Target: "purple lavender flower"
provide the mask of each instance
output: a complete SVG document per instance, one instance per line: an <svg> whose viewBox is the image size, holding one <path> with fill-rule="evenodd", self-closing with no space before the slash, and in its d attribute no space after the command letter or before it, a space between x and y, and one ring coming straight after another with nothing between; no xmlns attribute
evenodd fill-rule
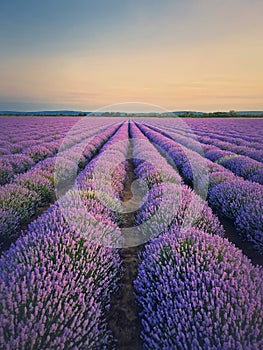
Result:
<svg viewBox="0 0 263 350"><path fill-rule="evenodd" d="M85 240L78 230L72 230L64 220L58 208L53 207L45 216L31 225L27 234L20 238L3 256L0 261L0 276L1 312L0 346L6 349L13 349L19 345L19 349L70 348L93 348L104 349L111 344L111 336L106 326L105 311L109 306L111 294L115 291L120 269L120 260L117 250L98 246ZM90 225L88 229L95 233L96 229Z"/></svg>
<svg viewBox="0 0 263 350"><path fill-rule="evenodd" d="M2 243L9 239L15 233L19 226L19 220L17 214L15 210L11 208L6 210L0 209L0 243Z"/></svg>
<svg viewBox="0 0 263 350"><path fill-rule="evenodd" d="M143 226L143 231L151 232L151 236L154 237L169 230L173 227L180 227L187 228L195 227L211 234L223 235L224 233L223 229L219 221L207 204L187 186L180 186L170 183L171 184L165 183L153 186L147 195L143 200L144 204L141 208L136 218L137 224L139 225L149 220L148 224Z"/></svg>
<svg viewBox="0 0 263 350"><path fill-rule="evenodd" d="M263 165L255 160L250 159L249 157L241 156L233 156L229 157L225 157L221 158L218 162L225 167L230 170L235 174L244 178L245 179L251 180L256 172L257 176L258 177L254 177L254 182L256 178L258 181L262 181L261 184L263 184Z"/></svg>
<svg viewBox="0 0 263 350"><path fill-rule="evenodd" d="M53 152L48 148L43 145L34 145L36 146L31 146L23 152L29 156L36 162L37 162L46 158L52 155Z"/></svg>
<svg viewBox="0 0 263 350"><path fill-rule="evenodd" d="M1 162L2 162L6 164L10 164L12 166L15 173L19 173L24 172L29 169L35 164L34 160L30 157L26 155L22 154L13 154L11 155L5 155L1 156Z"/></svg>
<svg viewBox="0 0 263 350"><path fill-rule="evenodd" d="M28 189L20 185L14 184L8 184L1 187L0 190L0 209L5 210L14 209L18 217L20 222L24 222L31 216L36 212L36 208L40 201L39 195L34 191Z"/></svg>
<svg viewBox="0 0 263 350"><path fill-rule="evenodd" d="M263 224L262 216L263 198L263 187L260 185L249 181L237 180L233 180L231 181L226 181L214 187L210 192L209 201L212 207L225 216L233 220L240 233L244 234L244 237L254 242L255 246L263 252Z"/></svg>
<svg viewBox="0 0 263 350"><path fill-rule="evenodd" d="M11 180L14 175L14 171L12 165L10 163L2 162L0 158L0 185L3 185L7 183Z"/></svg>
<svg viewBox="0 0 263 350"><path fill-rule="evenodd" d="M16 175L13 182L36 192L40 197L43 202L49 202L54 194L54 188L51 181L46 177L43 176L35 171L31 170L23 174Z"/></svg>
<svg viewBox="0 0 263 350"><path fill-rule="evenodd" d="M201 231L191 229L184 232L174 230L151 241L141 255L141 262L135 284L137 299L141 309L140 314L142 326L142 340L146 349L234 349L238 348L255 349L261 349L263 345L262 327L263 293L263 269L252 265L242 252L227 240L217 236L212 236Z"/></svg>

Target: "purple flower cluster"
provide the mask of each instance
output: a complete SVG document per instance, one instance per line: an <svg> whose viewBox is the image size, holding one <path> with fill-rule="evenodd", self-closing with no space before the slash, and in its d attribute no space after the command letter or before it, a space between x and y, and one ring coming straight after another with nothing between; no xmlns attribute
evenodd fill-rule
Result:
<svg viewBox="0 0 263 350"><path fill-rule="evenodd" d="M245 179L254 181L258 182L263 185L263 164L258 162L257 161L245 156L233 156L233 153L231 156L227 156L220 158L217 162L234 173L235 174L244 178Z"/></svg>
<svg viewBox="0 0 263 350"><path fill-rule="evenodd" d="M62 125L60 118L49 119L41 118L35 120L32 118L24 120L9 119L1 118L0 123L2 127L0 134L0 185L3 185L11 181L15 174L23 173L42 160L54 156L57 152L71 148L82 142L87 142L87 139L104 129L112 123L107 120L93 120L87 129L87 123L81 123L75 127L67 134L68 129L77 121L69 118L64 118Z"/></svg>
<svg viewBox="0 0 263 350"><path fill-rule="evenodd" d="M11 181L11 180L14 175L14 173L12 165L9 163L3 162L0 158L0 185L3 185Z"/></svg>
<svg viewBox="0 0 263 350"><path fill-rule="evenodd" d="M211 190L218 185L222 183L227 181L231 181L236 179L236 176L232 173L229 171L216 171L210 174L209 175L208 194L209 196L211 191Z"/></svg>
<svg viewBox="0 0 263 350"><path fill-rule="evenodd" d="M222 150L214 146L211 147L213 148L205 152L205 157L209 159L214 162L218 161L220 158L231 157L232 154L233 156L233 153L229 151Z"/></svg>
<svg viewBox="0 0 263 350"><path fill-rule="evenodd" d="M208 159L221 165L232 172L236 175L252 181L258 182L263 185L263 167L262 163L248 157L244 156L239 156L231 151L231 147L229 147L229 151L218 149L215 145L207 147L204 150L202 147L202 139L199 139L199 142L193 139L185 132L183 136L174 131L169 128L168 134L162 130L164 128L159 129L155 127L151 127L156 131L159 131L164 135L171 138L175 141L185 146L193 151L198 153L202 156ZM186 179L187 181L191 181L192 174L189 168L187 172L186 173L190 174L190 179ZM188 167L188 168L193 167L193 162L191 158L191 167L190 167L189 163L184 165ZM196 155L192 157L195 160ZM200 157L198 157L199 162ZM191 155L191 152L188 153Z"/></svg>
<svg viewBox="0 0 263 350"><path fill-rule="evenodd" d="M172 228L180 227L185 228L193 227L197 229L200 229L211 234L224 235L224 231L217 217L212 212L211 208L197 195L188 187L165 183L165 184L154 185L144 200L144 204L141 208L136 218L137 224L147 223L143 229L150 233L151 237L155 237L159 234L168 231Z"/></svg>
<svg viewBox="0 0 263 350"><path fill-rule="evenodd" d="M249 141L245 141L241 139L234 137L225 138L222 141L218 139L212 138L210 137L209 133L206 133L205 136L200 136L199 135L198 140L207 144L210 144L219 148L220 149L233 152L242 155L247 156L258 161L262 161L262 145L253 141L253 138Z"/></svg>
<svg viewBox="0 0 263 350"><path fill-rule="evenodd" d="M0 156L0 184L2 185L8 183L14 176L16 174L24 172L31 168L35 163L33 159L26 155L20 154L9 154L11 155L6 155Z"/></svg>
<svg viewBox="0 0 263 350"><path fill-rule="evenodd" d="M189 157L187 162L184 163L181 156L181 151L177 151L178 145L175 141L147 127L140 125L140 127L148 138L153 141L169 154L172 159L179 170L183 178L189 180L191 175L189 163L192 169L196 171L196 176L193 180L193 186L198 193L205 188L206 183L208 186L208 197L209 203L218 213L222 214L233 221L238 231L244 239L247 239L253 242L256 248L263 252L262 245L263 238L262 215L262 209L263 187L259 184L244 180L234 175L231 171L226 169L220 165L205 159L195 152L184 149L185 154ZM201 163L201 169L198 168ZM202 175L202 169L205 170ZM207 173L209 178L207 182Z"/></svg>
<svg viewBox="0 0 263 350"><path fill-rule="evenodd" d="M65 132L71 124L65 125L53 120L38 119L34 126L34 119L7 119L1 118L0 122L2 129L0 135L0 149L2 149L0 159L1 168L4 167L5 173L4 175L0 170L0 184L5 184L11 181L14 175L20 173L25 172L41 159L51 156L58 151L60 142L65 134ZM45 140L47 132L49 135L49 141ZM57 129L53 130L54 123ZM7 169L8 171L8 175L6 175Z"/></svg>
<svg viewBox="0 0 263 350"><path fill-rule="evenodd" d="M7 240L12 236L19 226L19 221L18 214L15 209L11 208L12 209L0 209L0 247Z"/></svg>
<svg viewBox="0 0 263 350"><path fill-rule="evenodd" d="M172 143L170 138L165 137L159 132L155 131L152 129L141 124L136 123L138 127L148 139L156 145L160 147L164 150L172 161L174 160L174 155L176 155L177 162L176 165L179 172L181 172L181 170L184 163L189 164L189 167L191 167L190 163L189 163L187 155L185 152L187 149L182 147L180 144L173 142Z"/></svg>
<svg viewBox="0 0 263 350"><path fill-rule="evenodd" d="M196 121L190 119L186 120L187 124L183 123L178 123L177 120L162 120L162 123L153 123L172 132L176 131L176 141L180 143L180 139L178 139L178 134L186 136L188 140L184 137L181 139L186 146L196 151L197 151L198 146L193 139L199 140L199 148L201 142L203 149L205 145L211 145L211 149L215 147L226 151L230 151L242 155L247 156L260 162L263 160L262 137L262 124L260 120L253 120L239 119L235 120L215 119L211 120L207 119L200 119ZM195 150L192 146L197 147ZM235 127L236 131L232 131ZM252 132L248 132L250 128Z"/></svg>
<svg viewBox="0 0 263 350"><path fill-rule="evenodd" d="M120 125L113 125L105 129L101 132L90 138L85 138L78 144L65 149L58 153L58 155L55 160L54 167L54 181L57 188L58 189L62 188L63 190L68 187L72 187L72 181L74 181L79 170L83 169L85 166L104 144L116 131ZM90 151L88 154L87 147L89 147Z"/></svg>
<svg viewBox="0 0 263 350"><path fill-rule="evenodd" d="M123 186L126 178L127 160L126 161L129 146L128 133L128 123L124 123L101 149L97 157L92 160L78 178L76 184L77 189L87 193L94 199L96 199L111 210L119 212L121 210L120 197L123 190Z"/></svg>
<svg viewBox="0 0 263 350"><path fill-rule="evenodd" d="M46 176L45 177L45 173L41 173L40 171L29 170L28 172L15 176L13 183L17 184L34 191L40 196L41 202L42 203L47 203L51 201L54 194L54 187L50 179Z"/></svg>
<svg viewBox="0 0 263 350"><path fill-rule="evenodd" d="M5 239L8 234L13 234L13 231L16 227L15 223L18 221L20 225L21 224L25 223L35 212L40 203L40 198L38 194L34 191L20 185L14 184L8 184L1 187L0 190L0 208L2 212L0 219L0 224L4 229L1 233L0 240Z"/></svg>
<svg viewBox="0 0 263 350"><path fill-rule="evenodd" d="M39 162L35 166L25 173L17 175L13 180L12 184L8 184L4 186L0 187L0 209L7 211L0 219L0 223L2 227L1 236L3 240L11 237L20 226L29 220L32 215L36 213L36 208L53 201L54 195L55 185L59 188L63 186L63 190L66 183L72 185L71 180L75 178L79 169L77 161L79 157L80 161L87 163L90 159L84 157L81 152L89 141L91 139L85 139L81 148L77 153L76 146L61 152L58 157L51 157ZM118 126L110 126L94 137L92 145L94 152L102 146L113 133L120 127Z"/></svg>
<svg viewBox="0 0 263 350"><path fill-rule="evenodd" d="M129 146L128 135L128 124L125 123L118 128L111 138L106 142L98 154L77 177L75 185L72 190L67 192L65 196L59 200L59 204L64 216L74 229L77 228L80 233L89 241L108 246L123 246L123 238L120 230L117 225L118 219L118 214L121 210L121 204L120 199L126 177L126 158ZM96 230L90 233L85 227L92 225ZM114 163L108 159L115 159Z"/></svg>
<svg viewBox="0 0 263 350"><path fill-rule="evenodd" d="M103 147L99 153L78 176L75 188L70 191L40 217L29 225L27 230L8 251L4 253L0 261L0 293L1 303L0 321L2 326L0 330L0 348L11 349L17 348L24 349L49 349L58 348L73 349L77 348L94 349L105 349L111 346L112 337L107 327L106 319L110 304L110 296L116 289L120 271L120 259L117 249L104 247L119 243L123 236L112 215L112 211L104 203L97 200L94 189L89 181L98 173L100 185L117 164L118 171L114 179L115 188L111 182L105 181L104 186L98 188L110 198L115 195L116 200L121 195L116 190L122 188L117 181L124 181L126 175L121 165L125 166L124 160L129 146L128 139L128 124L124 123L121 127L115 127L115 133ZM104 162L108 159L115 159L116 163ZM102 174L101 164L106 165ZM105 136L99 140L105 142ZM109 136L109 130L104 134Z"/></svg>
<svg viewBox="0 0 263 350"><path fill-rule="evenodd" d="M208 188L209 178L209 173L219 170L220 166L208 161L198 154L190 150L174 141L170 136L161 130L157 131L153 130L153 129L140 124L139 127L141 130L147 137L164 151L166 156L171 160L178 170L180 174L183 178L187 185L194 187L195 191L204 198L206 198Z"/></svg>
<svg viewBox="0 0 263 350"><path fill-rule="evenodd" d="M36 162L37 162L53 155L53 150L51 150L47 147L43 145L34 145L25 150L24 153L29 156Z"/></svg>
<svg viewBox="0 0 263 350"><path fill-rule="evenodd" d="M235 349L243 349L258 350L263 348L263 336L262 332L263 322L263 268L256 267L229 241L218 236L212 236L201 231L191 229L183 232L173 230L151 241L142 254L135 286L137 297L141 310L140 314L142 326L142 340L146 349Z"/></svg>
<svg viewBox="0 0 263 350"><path fill-rule="evenodd" d="M0 143L0 155L6 155L11 153L10 149L7 145L3 145L3 147Z"/></svg>
<svg viewBox="0 0 263 350"><path fill-rule="evenodd" d="M211 191L209 199L209 202L213 208L228 218L233 220L240 233L250 241L254 243L255 247L263 253L263 214L262 210L263 206L263 189L261 185L249 181L237 180L229 180L231 181L226 181L214 187Z"/></svg>
<svg viewBox="0 0 263 350"><path fill-rule="evenodd" d="M167 182L172 183L181 184L182 180L180 176L171 165L169 165L165 158L161 156L159 152L155 148L135 125L134 123L130 123L130 132L132 137L133 143L133 160L136 167L135 171L138 178L145 182L150 189L154 184L158 184L163 182Z"/></svg>
<svg viewBox="0 0 263 350"><path fill-rule="evenodd" d="M262 146L259 146L251 141L246 143L246 145L237 145L234 143L238 140L234 138L231 138L228 142L216 140L213 138L208 137L210 136L201 136L197 139L202 143L209 144L213 146L211 147L216 147L223 152L230 153L234 153L239 155L243 155L253 159L257 161L262 162L263 153ZM254 144L254 149L253 147Z"/></svg>
<svg viewBox="0 0 263 350"><path fill-rule="evenodd" d="M0 323L0 347L7 350L20 349L106 349L111 342L111 335L107 328L106 317L111 295L116 289L116 283L119 277L120 265L120 260L117 250L103 247L88 241L77 228L72 228L65 220L58 206L52 206L47 213L31 224L27 233L16 242L2 257L0 261L0 294L1 302ZM102 226L95 227L91 224L86 223L87 235L101 234Z"/></svg>
<svg viewBox="0 0 263 350"><path fill-rule="evenodd" d="M134 153L133 157L138 164L134 171L141 181L145 182L150 190L143 200L143 204L136 218L137 224L142 226L142 234L146 234L154 237L163 232L166 232L173 227L193 227L201 229L212 234L216 234L223 235L223 229L217 218L204 200L193 192L189 187L181 185L182 180L176 171L161 155L157 150L134 124L131 124L131 133L133 137ZM150 161L137 162L146 155ZM154 174L160 174L159 178Z"/></svg>

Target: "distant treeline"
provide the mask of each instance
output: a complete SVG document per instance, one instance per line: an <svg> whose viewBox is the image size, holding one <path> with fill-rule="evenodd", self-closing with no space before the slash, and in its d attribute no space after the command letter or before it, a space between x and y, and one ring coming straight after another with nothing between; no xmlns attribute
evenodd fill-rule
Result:
<svg viewBox="0 0 263 350"><path fill-rule="evenodd" d="M89 112L67 111L61 111L21 112L13 112L9 111L3 112L0 111L0 117L8 116L25 117L82 117L86 116L95 117L140 117L144 118L146 117L169 118L177 117L184 118L263 118L263 111L248 112L244 111L240 112L236 111L222 112L211 112L207 113L203 112L184 112L186 111L178 112L156 113L136 113L114 112Z"/></svg>
<svg viewBox="0 0 263 350"><path fill-rule="evenodd" d="M176 117L178 116L182 118L262 118L263 116L263 112L261 113L247 113L241 112L243 113L233 112L235 111L231 112L220 112L200 113L193 113L189 112L175 115ZM172 117L172 114L170 114L169 117Z"/></svg>

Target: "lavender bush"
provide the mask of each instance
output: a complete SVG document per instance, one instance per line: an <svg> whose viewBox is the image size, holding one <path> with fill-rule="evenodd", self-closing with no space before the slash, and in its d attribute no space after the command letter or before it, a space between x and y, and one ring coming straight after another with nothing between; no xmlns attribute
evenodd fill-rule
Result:
<svg viewBox="0 0 263 350"><path fill-rule="evenodd" d="M143 201L144 203L136 217L137 224L139 225L149 220L149 223L146 225L147 231L151 232L151 236L156 236L161 233L169 230L174 227L181 227L186 228L193 227L204 230L206 232L213 234L224 235L224 231L217 217L212 212L208 205L187 186L181 186L165 183L163 184L153 186Z"/></svg>
<svg viewBox="0 0 263 350"><path fill-rule="evenodd" d="M189 133L183 133L183 135L178 135L178 131L175 132L171 127L165 128L164 129L168 129L168 133L163 131L162 127L161 129L151 126L152 129L159 132L168 137L171 137L173 140L202 155L214 162L216 162L220 164L231 171L238 176L240 176L246 179L258 182L262 184L263 172L263 168L262 164L254 159L244 156L237 155L242 152L233 153L237 150L230 144L224 143L224 148L229 150L221 150L221 149L215 146L216 142L212 141L213 146L205 149L202 144L203 138L199 138L200 143L195 140L191 139L192 135L189 138ZM256 176L254 176L254 172L258 172ZM246 153L244 149L243 153Z"/></svg>
<svg viewBox="0 0 263 350"><path fill-rule="evenodd" d="M20 174L15 177L13 182L36 192L40 197L42 202L47 202L51 201L54 194L54 188L52 184L51 180L41 174L42 173L39 174L35 171L31 170L23 174Z"/></svg>
<svg viewBox="0 0 263 350"><path fill-rule="evenodd" d="M135 284L137 299L141 309L142 337L145 349L259 349L263 346L262 326L263 314L263 272L262 268L255 267L235 246L219 236L212 236L203 232L191 229L184 232L172 231L150 242L141 256L141 262Z"/></svg>
<svg viewBox="0 0 263 350"><path fill-rule="evenodd" d="M123 190L123 184L126 178L126 172L127 164L126 160L129 144L128 139L128 123L122 125L110 139L102 148L98 156L94 158L80 175L77 180L76 185L78 189L92 195L92 199L96 200L112 210L118 212L121 210L120 201L120 194ZM111 162L113 158L115 162Z"/></svg>
<svg viewBox="0 0 263 350"><path fill-rule="evenodd" d="M256 249L263 252L262 245L262 235L263 231L262 224L262 199L263 187L259 184L254 183L235 176L228 170L221 166L211 162L211 168L207 159L209 177L212 181L208 185L208 196L209 203L214 210L233 221L238 231L244 239L253 241ZM167 146L169 139L162 134L152 130L148 127L142 126L141 128L150 140L152 140L170 155L175 164L184 178L189 179L185 170L190 168L185 166L187 163L181 156L182 152L175 141L169 140L170 146ZM198 170L198 160L200 159L202 165L201 155L184 149L185 155L186 153L191 160L190 164L194 161ZM197 176L196 182L194 183L198 193L202 188L202 176Z"/></svg>
<svg viewBox="0 0 263 350"><path fill-rule="evenodd" d="M52 207L46 214L31 225L26 235L20 238L12 248L4 254L0 261L0 283L1 305L0 320L1 324L0 333L0 347L8 350L19 349L23 350L38 349L72 349L76 348L101 349L106 349L111 342L111 336L106 325L106 313L109 306L110 296L116 288L120 264L119 256L116 250L89 243L77 229L72 230L64 220L58 207ZM97 230L91 225L86 225L86 229L93 235Z"/></svg>
<svg viewBox="0 0 263 350"><path fill-rule="evenodd" d="M1 158L0 161L0 185L3 185L7 183L11 180L14 175L14 171L12 165L7 163L2 162Z"/></svg>
<svg viewBox="0 0 263 350"><path fill-rule="evenodd" d="M19 226L29 220L31 216L35 213L40 203L40 196L34 191L20 185L14 184L8 184L1 187L0 190L0 208L1 212L0 221L1 232L0 239L3 241L11 237Z"/></svg>
<svg viewBox="0 0 263 350"><path fill-rule="evenodd" d="M244 178L244 179L257 181L258 182L263 185L263 165L255 160L250 159L249 157L241 156L233 156L231 157L224 157L219 159L218 162L225 167L230 170L235 174ZM256 173L257 173L258 178L252 176Z"/></svg>
<svg viewBox="0 0 263 350"><path fill-rule="evenodd" d="M39 195L34 191L26 188L20 185L14 184L8 184L1 187L0 190L0 209L5 210L13 209L17 214L19 218L20 222L23 222L36 212L36 208L40 201Z"/></svg>
<svg viewBox="0 0 263 350"><path fill-rule="evenodd" d="M145 181L150 190L143 200L143 204L136 217L137 226L142 224L142 234L146 234L152 237L168 230L172 227L196 227L212 234L216 234L223 235L223 229L217 218L204 200L193 192L189 187L180 185L181 180L177 172L168 163L135 125L131 124L131 133L134 137L133 141L134 147L134 158L139 159L144 157L146 152L151 163L146 161L137 163L137 167L135 168L135 172L139 179ZM144 140L143 144L140 140Z"/></svg>
<svg viewBox="0 0 263 350"><path fill-rule="evenodd" d="M247 181L239 180L233 180L231 181L226 181L213 188L210 193L209 199L209 203L219 212L230 219L234 220L235 225L241 234L256 245L254 246L263 253L263 218L262 214L263 202L263 188L261 185Z"/></svg>
<svg viewBox="0 0 263 350"><path fill-rule="evenodd" d="M69 182L71 186L78 171L77 165L75 161L69 159L72 153L75 154L75 150L70 149L63 152L64 157L48 158L40 162L34 167L27 172L16 176L13 183L3 186L0 190L0 206L4 211L8 210L2 220L5 224L2 225L4 231L3 231L1 236L6 239L15 233L14 231L14 227L18 230L23 223L29 220L32 215L36 212L37 207L39 207L44 203L48 203L53 200L55 186L64 188ZM93 146L96 149L100 148L114 132L119 126L115 126L105 129L101 134L101 136L95 136L97 142L101 142ZM9 212L9 208L14 210L18 221L18 225L12 225L13 212ZM82 160L82 155L81 153L77 156ZM89 142L86 138L83 142ZM6 218L10 215L9 219Z"/></svg>
<svg viewBox="0 0 263 350"><path fill-rule="evenodd" d="M14 234L19 226L19 219L18 215L14 209L5 209L7 210L0 209L0 246Z"/></svg>
<svg viewBox="0 0 263 350"><path fill-rule="evenodd" d="M1 161L6 164L10 164L13 168L15 174L19 173L24 172L29 169L35 164L34 160L30 157L26 155L22 154L15 154L11 155L1 156Z"/></svg>
<svg viewBox="0 0 263 350"><path fill-rule="evenodd" d="M52 155L53 153L51 150L43 145L36 145L28 148L24 153L29 156L36 162L37 162L46 158Z"/></svg>

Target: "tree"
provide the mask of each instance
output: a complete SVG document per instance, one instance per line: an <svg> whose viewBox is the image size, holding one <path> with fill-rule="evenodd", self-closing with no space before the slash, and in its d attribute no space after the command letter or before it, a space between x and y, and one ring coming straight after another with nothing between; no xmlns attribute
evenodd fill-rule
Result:
<svg viewBox="0 0 263 350"><path fill-rule="evenodd" d="M229 112L229 116L232 117L236 117L237 115L235 111L234 110L230 110Z"/></svg>

